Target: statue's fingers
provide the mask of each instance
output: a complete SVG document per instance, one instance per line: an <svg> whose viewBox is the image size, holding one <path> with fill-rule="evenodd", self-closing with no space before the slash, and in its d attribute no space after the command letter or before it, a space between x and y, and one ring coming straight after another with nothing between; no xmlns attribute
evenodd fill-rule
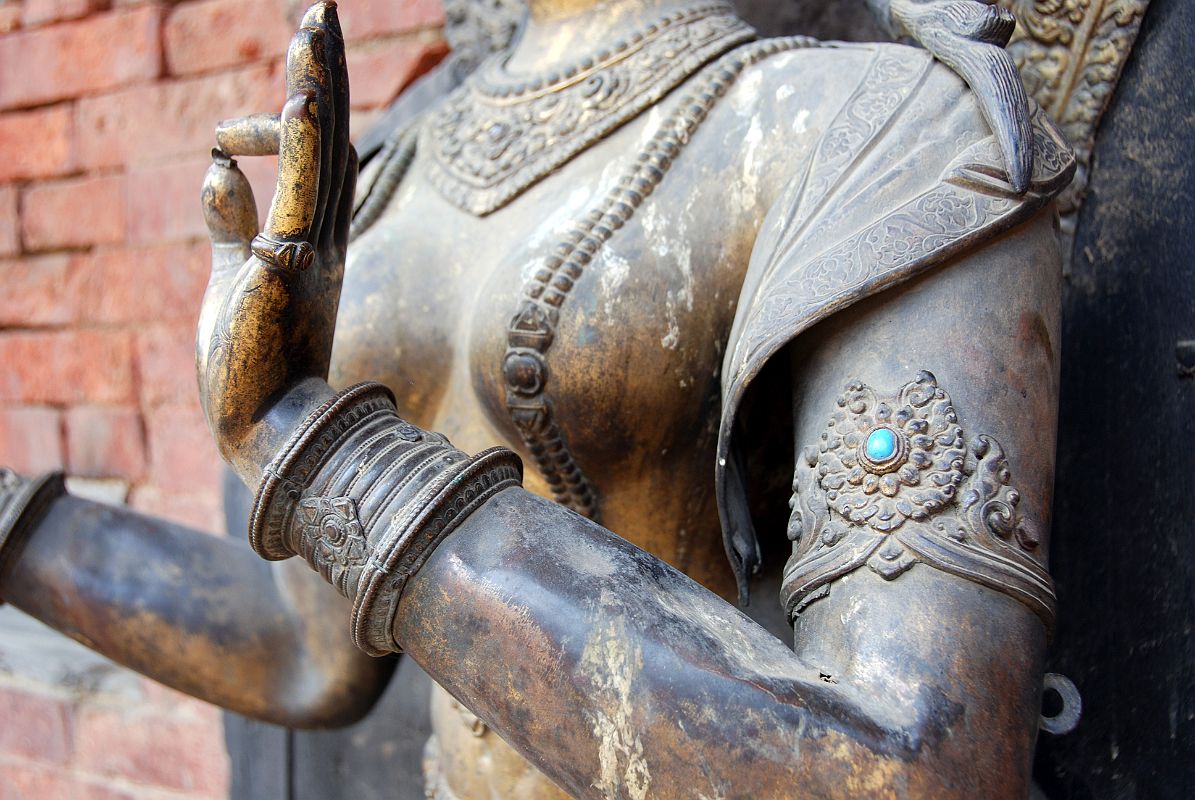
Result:
<svg viewBox="0 0 1195 800"><path fill-rule="evenodd" d="M221 122L216 127L216 139L218 148L224 153L230 156L262 156L278 154L280 145L281 120L279 113L260 113Z"/></svg>
<svg viewBox="0 0 1195 800"><path fill-rule="evenodd" d="M343 174L348 164L350 147L349 132L349 85L343 38L335 3L315 3L304 16L304 25L315 26L325 31L324 46L325 65L329 81L331 120L324 129L329 147L325 151L329 166L326 172L330 177L327 187L328 193L323 205L323 212L318 222L322 246L333 246L338 232L336 224L338 218L340 193L344 184Z"/></svg>
<svg viewBox="0 0 1195 800"><path fill-rule="evenodd" d="M327 53L330 37L325 20L327 3L316 3L305 15L303 25L293 38L288 52L286 69L288 94L309 93L316 99L316 112L321 134L319 179L317 183L316 207L311 225L310 240L313 245L319 244L329 191L338 178L334 178L332 151L336 123L334 107L332 81L329 69Z"/></svg>
<svg viewBox="0 0 1195 800"><path fill-rule="evenodd" d="M213 149L213 162L206 174L201 195L205 219L213 245L240 244L246 248L258 229L257 213L252 188L235 161L220 149Z"/></svg>
<svg viewBox="0 0 1195 800"><path fill-rule="evenodd" d="M277 186L267 220L265 233L273 240L281 242L310 241L312 224L317 210L321 155L321 136L316 98L308 94L296 94L289 99L281 115L279 164Z"/></svg>
<svg viewBox="0 0 1195 800"><path fill-rule="evenodd" d="M1029 103L1020 75L1010 55L1001 47L980 44L963 40L956 52L939 57L961 75L974 92L983 115L996 138L1005 161L1010 184L1017 193L1024 193L1029 187L1033 166L1033 147Z"/></svg>
<svg viewBox="0 0 1195 800"><path fill-rule="evenodd" d="M250 243L258 229L257 210L251 186L233 159L219 149L213 151L213 163L207 172L202 189L202 205L211 243L212 255L212 267L199 318L197 342L197 361L201 375L206 374L215 325L234 277L250 256Z"/></svg>
<svg viewBox="0 0 1195 800"><path fill-rule="evenodd" d="M349 157L339 195L339 204L334 227L333 245L342 261L346 253L349 240L354 209L355 191L358 172L358 158L355 148L350 144L348 148Z"/></svg>

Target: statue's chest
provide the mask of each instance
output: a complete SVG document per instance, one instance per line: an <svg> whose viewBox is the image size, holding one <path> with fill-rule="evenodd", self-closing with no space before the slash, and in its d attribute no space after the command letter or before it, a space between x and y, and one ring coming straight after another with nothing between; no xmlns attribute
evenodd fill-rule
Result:
<svg viewBox="0 0 1195 800"><path fill-rule="evenodd" d="M505 441L531 460L556 459L540 465L548 483L570 484L570 457L594 474L616 472L651 449L666 450L702 437L712 426L720 363L750 245L750 235L729 235L719 187L684 168L671 171L668 183L636 203L618 190L631 159L604 158L598 152L572 162L567 170L536 185L516 202L482 218L454 208L421 180L417 168L395 198L394 208L352 246L338 329L333 379L342 383L371 377L394 387L402 410L416 423L444 431L466 450Z"/></svg>

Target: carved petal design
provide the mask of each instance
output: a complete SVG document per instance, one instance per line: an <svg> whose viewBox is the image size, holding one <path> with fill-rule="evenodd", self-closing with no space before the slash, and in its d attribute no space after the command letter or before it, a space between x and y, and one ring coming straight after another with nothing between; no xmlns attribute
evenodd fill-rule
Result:
<svg viewBox="0 0 1195 800"><path fill-rule="evenodd" d="M925 370L893 395L885 396L859 381L848 383L816 447L806 448L795 469L789 536L794 542L792 557L786 567L782 596L791 615L825 594L832 581L865 565L890 581L920 562L1012 595L1032 608L1050 626L1053 621L1055 600L1052 583L1043 565L1039 534L1019 510L1020 494L1013 484L1012 471L1003 449L992 437L980 434L965 445L964 431L950 397ZM870 431L891 430L903 444L870 452L867 446Z"/></svg>
<svg viewBox="0 0 1195 800"><path fill-rule="evenodd" d="M300 525L301 552L318 571L343 594L349 597L350 572L363 566L367 557L365 533L359 520L356 504L350 497L308 497L301 501L296 511Z"/></svg>

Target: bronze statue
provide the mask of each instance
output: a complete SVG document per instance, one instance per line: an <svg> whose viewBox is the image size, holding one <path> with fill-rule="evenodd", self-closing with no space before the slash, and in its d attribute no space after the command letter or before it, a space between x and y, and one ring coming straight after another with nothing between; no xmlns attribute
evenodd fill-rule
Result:
<svg viewBox="0 0 1195 800"><path fill-rule="evenodd" d="M1046 561L1058 378L1059 256L1053 197L1069 183L1075 162L1054 125L1027 100L1004 45L1013 23L998 7L959 0L878 4L892 27L928 46L825 44L803 37L762 40L721 0L535 0L514 48L487 61L409 128L395 132L360 177L347 133L348 82L334 3L313 5L289 50L284 111L221 124L203 198L213 245L213 270L199 328L198 368L202 403L222 455L256 494L248 541L273 568L232 544L63 495L59 482L7 479L0 522L0 591L6 600L117 660L182 690L251 716L291 725L334 725L360 717L387 682L390 666L364 656L404 651L438 681L428 788L434 797L1025 797L1055 598ZM791 544L781 591L795 650L730 605L776 548L781 528ZM281 153L278 189L262 233L236 157Z"/></svg>

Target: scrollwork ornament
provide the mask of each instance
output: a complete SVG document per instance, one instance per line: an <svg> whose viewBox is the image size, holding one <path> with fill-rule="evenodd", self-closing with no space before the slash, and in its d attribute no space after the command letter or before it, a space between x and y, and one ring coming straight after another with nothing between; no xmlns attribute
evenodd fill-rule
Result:
<svg viewBox="0 0 1195 800"><path fill-rule="evenodd" d="M1099 123L1111 100L1117 83L1138 34L1149 0L998 0L1013 12L1018 24L1008 48L1022 74L1027 91L1058 123L1074 149L1079 164L1075 179L1058 199L1063 232L1069 243L1077 223L1077 213L1085 193L1094 142Z"/></svg>
<svg viewBox="0 0 1195 800"><path fill-rule="evenodd" d="M817 444L803 450L795 471L789 530L794 552L785 570L782 597L792 615L826 594L832 582L864 565L889 581L922 563L1009 594L1032 608L1050 628L1053 624L1055 599L1052 582L1045 569L1039 532L1020 510L1021 495L1014 485L1011 466L1001 445L991 436L980 434L968 439L949 395L929 372L924 371L889 397L856 380L847 384Z"/></svg>

